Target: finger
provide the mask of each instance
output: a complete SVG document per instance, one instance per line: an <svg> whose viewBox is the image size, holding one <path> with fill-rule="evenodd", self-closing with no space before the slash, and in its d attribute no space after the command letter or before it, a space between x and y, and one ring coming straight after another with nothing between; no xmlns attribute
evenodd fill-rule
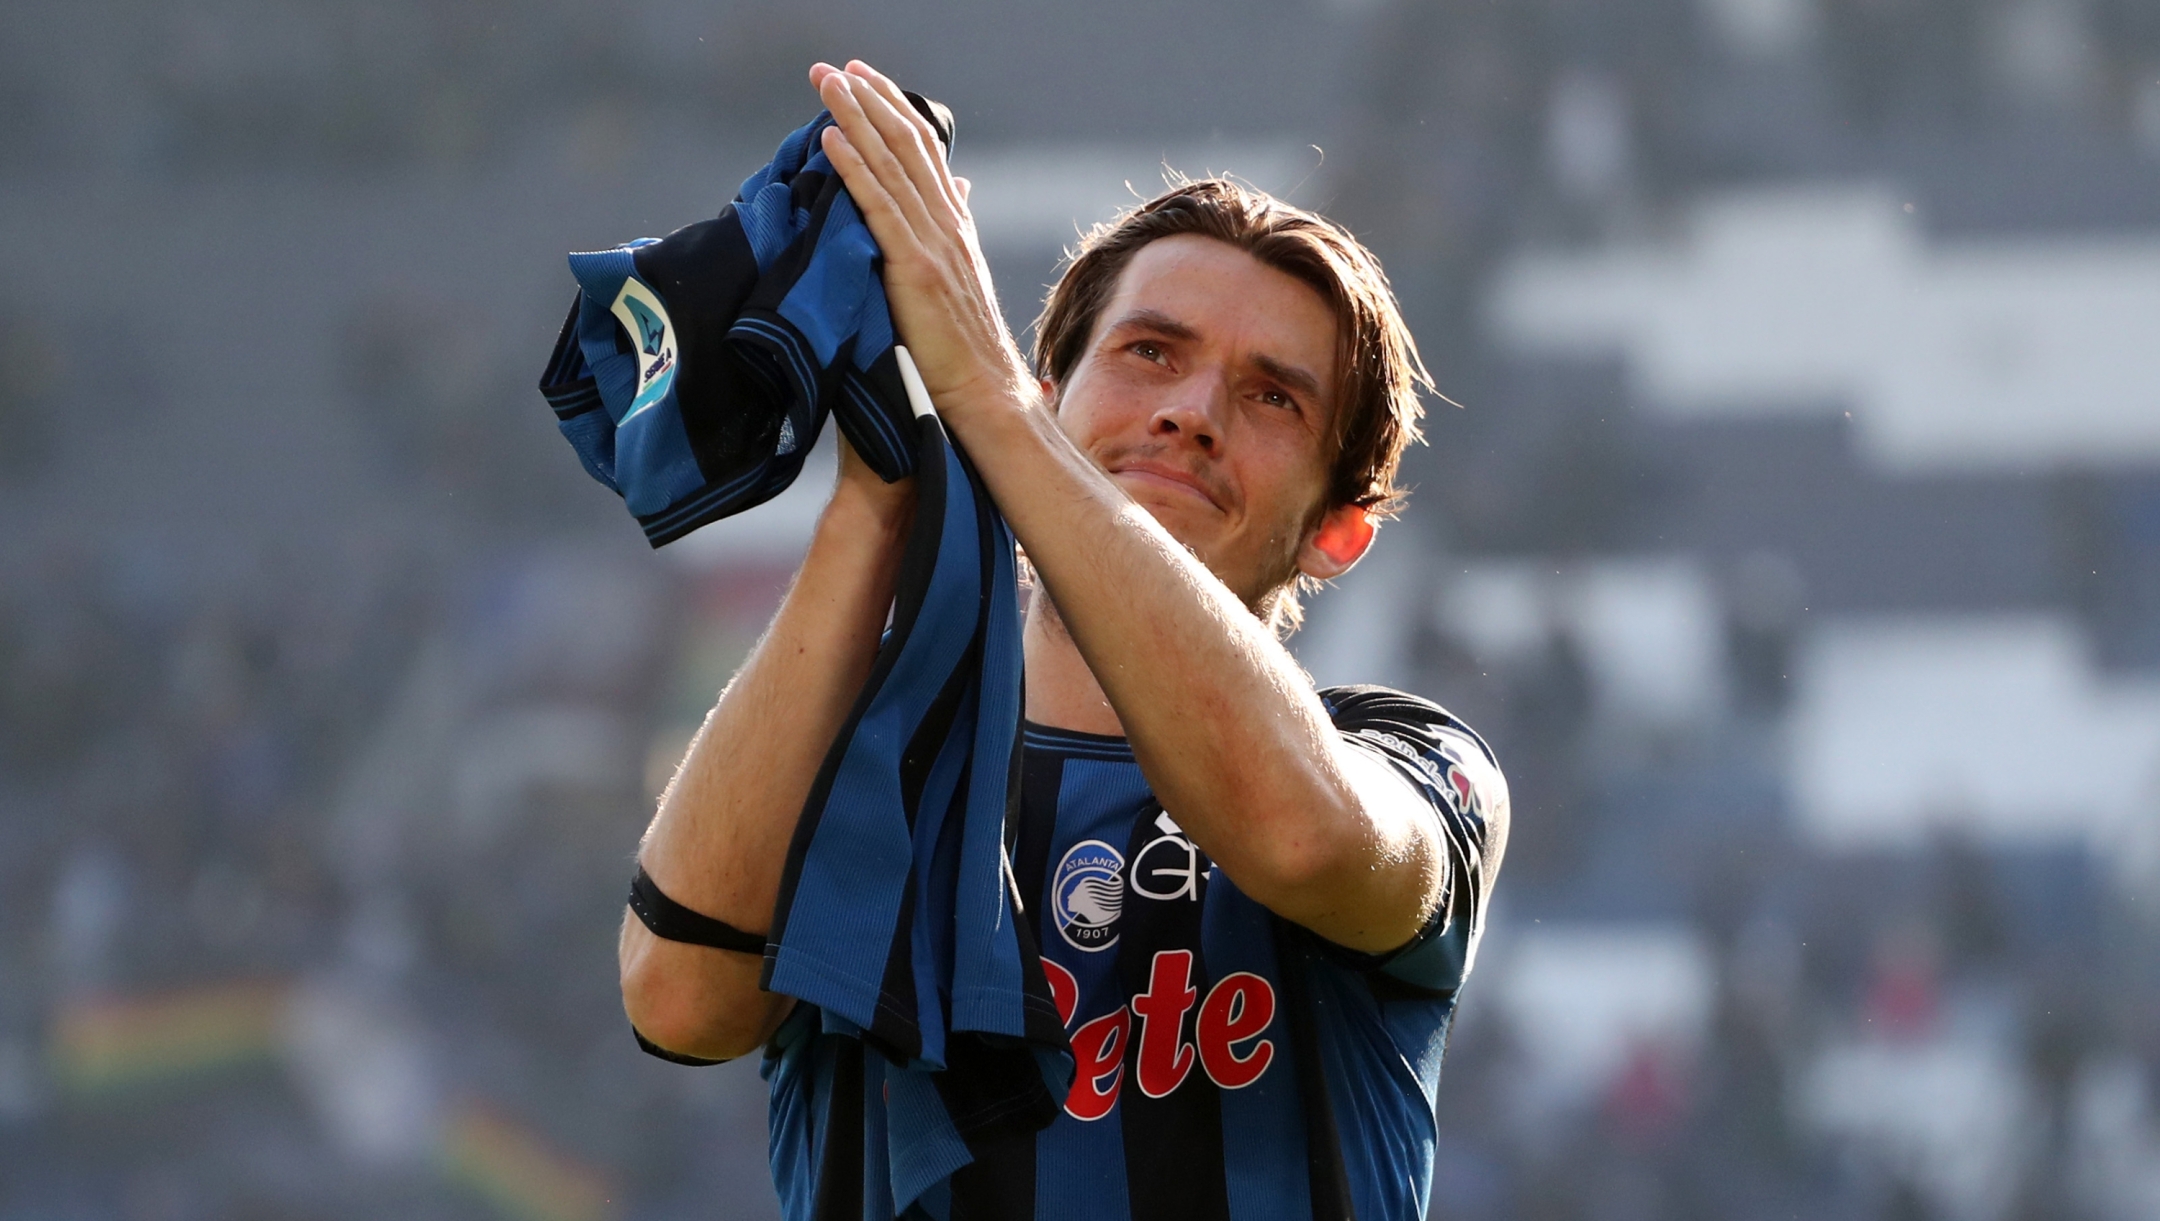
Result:
<svg viewBox="0 0 2160 1221"><path fill-rule="evenodd" d="M935 178L938 184L936 192L925 190L925 195L938 194L951 198L950 175L943 158L943 148L934 125L917 110L897 84L861 60L851 60L846 70L849 75L868 86L867 94L857 92L865 110L878 125L895 151L908 163L910 171L923 180L918 186L928 188L928 179Z"/></svg>
<svg viewBox="0 0 2160 1221"><path fill-rule="evenodd" d="M966 207L966 195L956 182L935 124L914 106L897 83L863 60L849 60L846 70L850 75L870 83L877 97L883 100L891 113L915 133L912 141L895 140L884 126L884 110L865 100L866 109L887 133L889 142L908 164L919 194L932 209L933 219L947 235L961 238L970 223ZM920 148L920 158L909 156L909 151ZM944 208L934 207L942 199Z"/></svg>
<svg viewBox="0 0 2160 1221"><path fill-rule="evenodd" d="M967 178L955 175L952 179L953 184L961 202L965 203L970 199L972 188L971 181Z"/></svg>
<svg viewBox="0 0 2160 1221"><path fill-rule="evenodd" d="M862 79L843 73L827 77L822 93L835 124L863 165L892 200L903 223L924 239L939 229L912 175L866 110L866 104L882 104Z"/></svg>
<svg viewBox="0 0 2160 1221"><path fill-rule="evenodd" d="M892 139L895 133L906 143L907 133L879 123L872 112L872 107L881 108L885 105L867 82L851 73L835 72L821 82L820 93L835 123L841 127L872 168L882 172L896 170L905 176L906 170Z"/></svg>
<svg viewBox="0 0 2160 1221"><path fill-rule="evenodd" d="M924 237L944 229L932 215L917 178L892 146L885 129L872 119L869 108L886 106L866 82L847 74L837 74L827 78L821 94L839 128L871 173L895 203L907 225Z"/></svg>
<svg viewBox="0 0 2160 1221"><path fill-rule="evenodd" d="M824 78L841 70L828 63L820 61L813 64L809 70L809 79L814 88L821 88Z"/></svg>
<svg viewBox="0 0 2160 1221"><path fill-rule="evenodd" d="M841 127L827 128L821 137L825 153L840 175L888 265L905 255L919 255L923 249L922 240L900 205Z"/></svg>
<svg viewBox="0 0 2160 1221"><path fill-rule="evenodd" d="M889 80L875 75L858 60L852 66L862 70L850 72L854 96L926 200L936 197L951 198L949 178L935 130Z"/></svg>
<svg viewBox="0 0 2160 1221"><path fill-rule="evenodd" d="M861 60L850 61L848 74L868 82L875 99L864 99L865 108L909 169L926 201L938 196L955 205L960 201L935 126L915 108L896 83ZM903 128L907 134L903 139L899 133Z"/></svg>
<svg viewBox="0 0 2160 1221"><path fill-rule="evenodd" d="M936 127L907 98L896 82L860 59L850 61L846 70L851 74L868 81L885 100L915 128L926 142L937 140Z"/></svg>

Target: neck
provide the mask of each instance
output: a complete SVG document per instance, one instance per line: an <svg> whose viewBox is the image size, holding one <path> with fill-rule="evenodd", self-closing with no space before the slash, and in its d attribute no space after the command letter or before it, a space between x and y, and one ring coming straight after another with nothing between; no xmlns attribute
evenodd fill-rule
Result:
<svg viewBox="0 0 2160 1221"><path fill-rule="evenodd" d="M1027 612L1023 635L1026 719L1047 727L1123 737L1123 726L1038 578Z"/></svg>

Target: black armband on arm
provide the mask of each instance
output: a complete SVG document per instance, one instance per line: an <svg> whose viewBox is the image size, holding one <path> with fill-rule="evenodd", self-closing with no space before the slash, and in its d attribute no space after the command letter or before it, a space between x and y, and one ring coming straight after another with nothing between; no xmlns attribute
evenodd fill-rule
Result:
<svg viewBox="0 0 2160 1221"><path fill-rule="evenodd" d="M762 956L767 944L765 936L745 932L726 923L687 908L664 895L641 865L632 881L628 901L631 910L654 936L666 940Z"/></svg>
<svg viewBox="0 0 2160 1221"><path fill-rule="evenodd" d="M638 1047L646 1053L674 1064L695 1067L715 1066L727 1062L723 1060L700 1058L670 1051L653 1043L633 1026L632 1031Z"/></svg>

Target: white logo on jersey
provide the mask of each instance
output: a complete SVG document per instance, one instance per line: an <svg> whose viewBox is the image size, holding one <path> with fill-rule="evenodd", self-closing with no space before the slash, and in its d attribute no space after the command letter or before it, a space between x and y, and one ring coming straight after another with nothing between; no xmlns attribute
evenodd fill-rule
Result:
<svg viewBox="0 0 2160 1221"><path fill-rule="evenodd" d="M1200 899L1200 885L1203 877L1197 847L1183 835L1181 829L1166 811L1158 814L1154 826L1163 833L1143 846L1135 857L1130 883L1134 892L1153 900ZM1159 879L1170 879L1172 884L1165 888L1159 888Z"/></svg>
<svg viewBox="0 0 2160 1221"><path fill-rule="evenodd" d="M1103 841L1089 840L1074 844L1060 862L1054 875L1051 897L1052 914L1061 936L1075 948L1091 952L1107 949L1117 941L1116 923L1122 908L1122 878L1124 863L1122 855Z"/></svg>

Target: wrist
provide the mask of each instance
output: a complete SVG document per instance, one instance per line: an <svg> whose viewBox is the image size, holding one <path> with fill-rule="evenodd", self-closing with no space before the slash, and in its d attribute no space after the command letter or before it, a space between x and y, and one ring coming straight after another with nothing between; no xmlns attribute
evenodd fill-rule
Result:
<svg viewBox="0 0 2160 1221"><path fill-rule="evenodd" d="M849 539L877 544L895 544L904 541L912 521L915 498L913 480L889 485L878 482L871 476L872 487L856 479L842 479L819 517L818 533L835 533Z"/></svg>
<svg viewBox="0 0 2160 1221"><path fill-rule="evenodd" d="M1021 421L1043 407L1041 390L1037 383L1017 366L1004 371L1004 376L985 374L950 390L935 394L933 399L938 415L956 435L970 432L982 427Z"/></svg>

